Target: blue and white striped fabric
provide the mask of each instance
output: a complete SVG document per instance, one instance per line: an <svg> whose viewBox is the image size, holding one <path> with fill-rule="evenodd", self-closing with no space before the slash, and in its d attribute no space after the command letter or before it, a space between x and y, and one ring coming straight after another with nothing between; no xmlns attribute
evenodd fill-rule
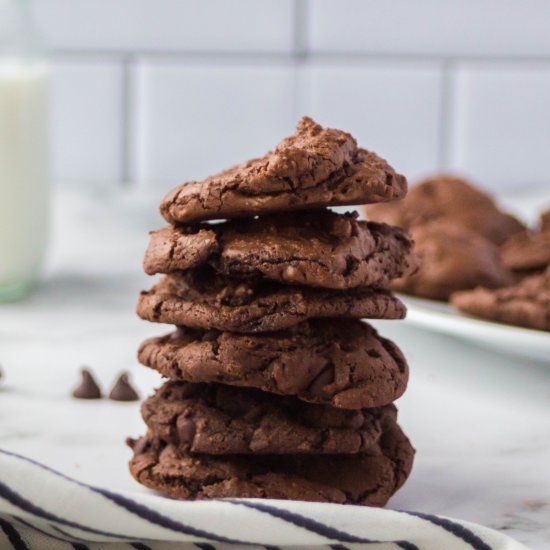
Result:
<svg viewBox="0 0 550 550"><path fill-rule="evenodd" d="M249 548L309 547L338 549L405 550L525 550L524 546L499 533L474 524L426 514L348 506L269 500L227 500L192 502L177 501L146 493L119 493L81 483L32 460L8 451L0 450L0 549L33 550L155 549L188 548L208 550L242 546Z"/></svg>

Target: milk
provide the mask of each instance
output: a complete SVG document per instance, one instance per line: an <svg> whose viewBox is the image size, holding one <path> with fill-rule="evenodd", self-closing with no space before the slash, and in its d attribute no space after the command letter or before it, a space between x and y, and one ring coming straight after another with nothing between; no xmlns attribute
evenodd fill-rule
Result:
<svg viewBox="0 0 550 550"><path fill-rule="evenodd" d="M26 65L21 61L0 59L0 301L18 297L24 293L36 278L44 257L48 230L49 138L48 96L49 69L46 64L35 63Z"/></svg>

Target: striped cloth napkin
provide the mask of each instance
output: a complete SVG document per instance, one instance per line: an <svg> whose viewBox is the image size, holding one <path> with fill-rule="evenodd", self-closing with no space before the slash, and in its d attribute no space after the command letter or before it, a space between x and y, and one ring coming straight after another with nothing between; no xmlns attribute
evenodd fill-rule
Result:
<svg viewBox="0 0 550 550"><path fill-rule="evenodd" d="M269 549L298 547L344 549L394 550L526 550L525 546L493 530L467 522L421 513L338 505L287 501L231 499L191 502L177 501L147 493L121 493L82 483L35 461L12 452L0 449L0 549L33 550L82 550L117 549L160 550L174 548L212 550L240 547Z"/></svg>

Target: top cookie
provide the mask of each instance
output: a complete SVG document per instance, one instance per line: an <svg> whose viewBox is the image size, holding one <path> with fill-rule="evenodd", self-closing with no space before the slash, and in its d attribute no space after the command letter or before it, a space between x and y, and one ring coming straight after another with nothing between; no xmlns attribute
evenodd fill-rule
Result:
<svg viewBox="0 0 550 550"><path fill-rule="evenodd" d="M160 207L161 214L170 223L193 223L203 220L239 217L316 207L373 203L397 199L406 195L407 185L405 177L396 173L389 164L374 153L358 148L355 139L349 134L339 130L322 127L306 116L298 122L295 134L282 140L276 148L263 156L225 170L202 181L193 181L180 185L168 193L163 200Z"/></svg>
<svg viewBox="0 0 550 550"><path fill-rule="evenodd" d="M405 200L392 205L374 205L366 207L365 211L368 219L399 226L408 229L431 221L443 219L477 233L497 245L501 244L512 235L525 228L516 218L498 209L492 198L463 179L449 176L440 176L424 180L413 186Z"/></svg>
<svg viewBox="0 0 550 550"><path fill-rule="evenodd" d="M412 242L404 231L388 225L356 220L357 214L340 215L326 210L305 211L300 216L285 214L214 224L199 224L195 226L169 227L153 232L144 260L144 270L149 274L183 271L208 263L219 273L236 277L250 277L259 276L284 283L338 289L372 286L383 288L388 286L390 280L413 273L417 267L417 260L412 250Z"/></svg>

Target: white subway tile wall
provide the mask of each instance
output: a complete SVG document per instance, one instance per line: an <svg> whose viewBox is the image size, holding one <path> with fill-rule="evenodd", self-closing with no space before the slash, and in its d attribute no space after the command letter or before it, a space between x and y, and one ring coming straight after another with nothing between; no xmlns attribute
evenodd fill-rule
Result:
<svg viewBox="0 0 550 550"><path fill-rule="evenodd" d="M185 179L200 179L253 156L259 156L272 147L282 136L292 133L297 114L293 104L295 85L295 71L289 63L254 65L207 63L195 64L158 63L147 61L137 65L137 96L136 101L138 124L136 131L135 157L137 161L136 179L139 183L171 187Z"/></svg>
<svg viewBox="0 0 550 550"><path fill-rule="evenodd" d="M131 53L135 50L168 51L179 51L290 52L293 44L293 0L71 0L36 0L35 5L35 16L51 47L58 49L91 49L101 51L125 51Z"/></svg>
<svg viewBox="0 0 550 550"><path fill-rule="evenodd" d="M438 145L440 141L441 88L442 82L440 67L436 64L426 63L399 64L372 61L363 63L340 63L320 64L315 62L304 70L302 105L301 111L333 127L343 128L352 133L362 145L379 153L390 160L395 169L414 178L438 166Z"/></svg>
<svg viewBox="0 0 550 550"><path fill-rule="evenodd" d="M69 181L78 184L106 184L120 181L122 177L121 160L123 151L122 116L122 71L119 63L107 61L98 62L90 61L74 62L58 61L54 66L52 93L53 143L52 151L53 169L56 178L62 181Z"/></svg>
<svg viewBox="0 0 550 550"><path fill-rule="evenodd" d="M530 185L550 186L547 156L550 146L550 6L547 0L387 0L57 0L35 0L34 15L54 59L53 111L55 180L67 184L151 186L162 191L181 181L196 179L263 152L291 131L300 114L309 114L323 123L353 132L361 144L376 151L412 179L437 170L455 169L496 191Z"/></svg>
<svg viewBox="0 0 550 550"><path fill-rule="evenodd" d="M417 54L428 56L484 56L491 55L524 56L542 56L550 54L550 35L548 28L550 21L550 3L546 0L368 0L312 0L310 7L310 48L314 51L324 51L379 53L399 56Z"/></svg>
<svg viewBox="0 0 550 550"><path fill-rule="evenodd" d="M449 164L453 169L470 172L492 188L549 183L550 179L550 120L550 63L533 65L513 63L494 64L459 65L453 73L453 87L455 91L452 101L450 128Z"/></svg>

